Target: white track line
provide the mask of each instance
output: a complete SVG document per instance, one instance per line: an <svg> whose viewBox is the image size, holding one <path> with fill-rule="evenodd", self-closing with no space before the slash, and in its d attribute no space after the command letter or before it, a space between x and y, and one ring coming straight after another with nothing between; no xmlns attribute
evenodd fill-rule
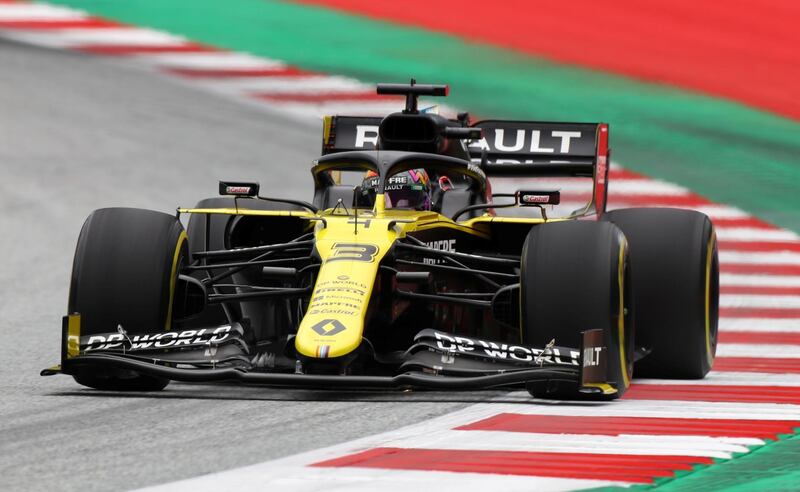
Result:
<svg viewBox="0 0 800 492"><path fill-rule="evenodd" d="M515 392L503 397L504 401L517 399L518 403L511 404L495 403L478 404L465 410L475 415L477 420L501 413L517 413L539 415L600 416L649 417L674 418L723 419L772 420L800 420L800 405L771 403L704 402L700 401L619 400L608 403L586 402L565 402L537 400L533 404L527 392Z"/></svg>
<svg viewBox="0 0 800 492"><path fill-rule="evenodd" d="M800 388L800 374L781 374L759 373L731 372L712 371L704 379L698 380L674 380L652 379L635 379L633 383L640 384L671 385L717 385L740 386L779 386Z"/></svg>
<svg viewBox="0 0 800 492"><path fill-rule="evenodd" d="M785 309L800 308L800 296L781 296L741 294L721 294L719 300L720 307L751 307L768 308Z"/></svg>
<svg viewBox="0 0 800 492"><path fill-rule="evenodd" d="M311 76L270 77L253 77L231 78L216 80L198 80L199 84L212 89L227 92L247 92L265 94L309 94L355 92L363 93L372 90L373 88L357 80L345 77L332 77L321 75L309 75Z"/></svg>
<svg viewBox="0 0 800 492"><path fill-rule="evenodd" d="M750 450L745 446L765 444L763 440L756 438L715 437L684 435L625 435L615 436L588 434L546 434L521 432L444 430L432 434L387 441L383 446L390 447L431 449L472 450L499 450L533 452L593 453L629 455L667 455L700 456L719 458L731 458L731 453L745 453Z"/></svg>
<svg viewBox="0 0 800 492"><path fill-rule="evenodd" d="M666 196L678 196L690 194L690 190L681 186L666 182L641 178L616 181L610 180L609 191L609 196L630 196L643 195ZM544 189L551 189L558 190L565 194L570 193L590 192L593 187L593 180L589 178L567 178L563 179L545 178L537 178L531 182ZM511 181L517 183L517 179Z"/></svg>
<svg viewBox="0 0 800 492"><path fill-rule="evenodd" d="M276 101L270 103L275 106L300 117L309 118L313 117L318 119L322 115L346 114L364 116L384 116L387 114L398 111L398 102L367 102L355 100L353 101L311 103L285 102ZM440 112L444 115L456 114L452 109L445 106L440 105Z"/></svg>
<svg viewBox="0 0 800 492"><path fill-rule="evenodd" d="M772 358L791 358L793 359L800 358L800 345L761 344L740 344L720 343L717 347L716 357L748 357L763 358L767 359Z"/></svg>
<svg viewBox="0 0 800 492"><path fill-rule="evenodd" d="M735 218L747 218L751 216L740 209L731 206L718 204L710 204L696 207L688 207L688 208L702 212L709 216L712 220L716 219ZM621 208L628 208L624 202L624 196L616 198L617 203L616 206L613 202L609 202L609 210ZM612 198L610 194L608 198Z"/></svg>
<svg viewBox="0 0 800 492"><path fill-rule="evenodd" d="M749 228L741 227L743 228L717 228L717 235L720 240L735 241L749 241L756 240L769 242L772 241L800 241L800 237L792 231L780 229L771 229Z"/></svg>
<svg viewBox="0 0 800 492"><path fill-rule="evenodd" d="M136 57L139 61L167 68L182 69L271 69L282 68L287 65L280 61L259 57L244 53L224 52L200 53L181 53L147 54Z"/></svg>
<svg viewBox="0 0 800 492"><path fill-rule="evenodd" d="M744 332L800 332L800 319L772 319L750 318L720 318L719 323L719 331Z"/></svg>
<svg viewBox="0 0 800 492"><path fill-rule="evenodd" d="M67 8L53 6L45 4L23 3L13 4L0 4L0 21L21 21L74 20L88 18L88 13Z"/></svg>
<svg viewBox="0 0 800 492"><path fill-rule="evenodd" d="M647 195L670 196L678 196L687 195L692 193L689 189L675 184L662 181L646 179L630 179L616 182L609 180L609 196L628 196Z"/></svg>
<svg viewBox="0 0 800 492"><path fill-rule="evenodd" d="M790 265L800 265L800 252L785 251L775 252L759 252L755 253L735 251L728 251L723 249L719 254L720 263L751 264Z"/></svg>
<svg viewBox="0 0 800 492"><path fill-rule="evenodd" d="M373 492L377 491L386 492L468 492L477 491L532 492L558 492L627 485L621 482L543 477L530 477L494 474L463 473L359 468L328 468L306 467L304 462L293 459L287 459L254 465L229 471L147 488L141 491L217 492L221 490L236 490L240 492L262 492L269 490L300 492Z"/></svg>
<svg viewBox="0 0 800 492"><path fill-rule="evenodd" d="M57 35L64 39L69 45L81 45L85 44L98 45L150 45L175 46L187 44L186 38L151 29L123 27L65 29L58 31Z"/></svg>
<svg viewBox="0 0 800 492"><path fill-rule="evenodd" d="M758 286L787 287L800 287L800 276L780 275L759 275L737 274L732 274L720 273L720 284L734 286Z"/></svg>
<svg viewBox="0 0 800 492"><path fill-rule="evenodd" d="M710 204L697 207L692 207L692 209L699 211L709 216L712 220L726 218L746 218L751 216L742 210L732 206L719 204Z"/></svg>
<svg viewBox="0 0 800 492"><path fill-rule="evenodd" d="M66 49L74 47L68 41L56 34L46 31L36 31L12 30L10 31L0 31L2 37L16 42L56 49Z"/></svg>

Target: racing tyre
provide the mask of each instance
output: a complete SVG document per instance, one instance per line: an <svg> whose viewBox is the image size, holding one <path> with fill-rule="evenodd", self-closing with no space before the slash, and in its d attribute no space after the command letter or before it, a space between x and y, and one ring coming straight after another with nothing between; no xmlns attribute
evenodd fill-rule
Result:
<svg viewBox="0 0 800 492"><path fill-rule="evenodd" d="M524 245L521 258L521 325L523 342L530 346L543 347L554 338L557 346L581 347L581 332L591 329L603 329L608 357L608 382L617 392L601 395L594 395L590 398L610 399L621 397L630 384L633 365L633 325L630 272L627 243L621 231L611 223L582 221L549 222L532 228ZM576 384L548 382L529 384L528 389L536 397L569 397L574 399L578 389Z"/></svg>
<svg viewBox="0 0 800 492"><path fill-rule="evenodd" d="M634 208L611 211L605 214L604 220L613 223L623 231L630 244L634 291L634 305L637 346L649 353L636 363L637 376L658 378L691 379L704 377L712 367L715 355L717 340L719 281L718 252L713 224L707 216L696 211L664 208Z"/></svg>
<svg viewBox="0 0 800 492"><path fill-rule="evenodd" d="M69 312L81 314L81 335L88 335L115 332L119 324L131 335L171 329L173 296L180 263L188 259L187 237L180 222L173 216L148 210L125 208L108 208L95 211L87 218L80 233L74 258L69 300ZM161 390L168 384L167 380L128 371L88 368L82 368L73 378L82 385L102 390L131 391L150 391Z"/></svg>

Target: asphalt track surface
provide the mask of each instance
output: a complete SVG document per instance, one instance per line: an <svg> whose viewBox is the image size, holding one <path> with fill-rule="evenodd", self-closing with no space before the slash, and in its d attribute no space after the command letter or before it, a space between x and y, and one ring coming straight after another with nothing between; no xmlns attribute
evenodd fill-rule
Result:
<svg viewBox="0 0 800 492"><path fill-rule="evenodd" d="M297 122L189 88L152 73L123 66L115 62L63 51L52 51L0 41L0 246L2 294L0 304L0 490L105 490L137 488L273 459L374 434L420 421L504 394L500 392L458 393L353 393L281 390L236 386L172 384L163 392L130 395L98 392L83 388L66 376L40 378L39 370L58 362L60 318L66 309L69 277L75 242L83 220L93 209L111 206L143 207L168 212L214 194L218 179L259 179L264 190L280 189L283 196L311 198L309 164L319 148L319 126Z"/></svg>

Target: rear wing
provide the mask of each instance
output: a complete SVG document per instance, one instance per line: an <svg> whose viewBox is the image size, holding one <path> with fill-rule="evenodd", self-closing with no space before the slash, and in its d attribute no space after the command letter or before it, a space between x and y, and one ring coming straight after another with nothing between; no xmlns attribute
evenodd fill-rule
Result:
<svg viewBox="0 0 800 492"><path fill-rule="evenodd" d="M483 139L473 141L467 145L472 160L479 163L487 176L529 177L556 176L589 177L593 179L592 201L587 205L586 212L595 212L599 218L605 211L607 199L607 182L610 159L609 136L609 125L605 123L575 123L488 120L475 123L473 127L482 128Z"/></svg>
<svg viewBox="0 0 800 492"><path fill-rule="evenodd" d="M488 175L526 176L539 175L563 175L592 176L598 156L599 138L599 130L602 124L586 123L564 123L489 120L477 122L471 126L482 129L483 138L471 141L467 147L471 158L475 161L479 161Z"/></svg>
<svg viewBox="0 0 800 492"><path fill-rule="evenodd" d="M323 121L323 130L322 155L341 152L360 150L376 150L378 141L379 127L383 117L336 116L324 116Z"/></svg>
<svg viewBox="0 0 800 492"><path fill-rule="evenodd" d="M604 123L574 123L497 120L485 120L469 125L482 131L482 138L469 141L466 146L471 160L480 166L488 177L554 177L558 176L591 177L594 181L592 207L600 215L605 211L607 195L607 178L610 153L609 144L609 125ZM324 120L322 154L356 150L375 150L378 144L381 117L326 116Z"/></svg>

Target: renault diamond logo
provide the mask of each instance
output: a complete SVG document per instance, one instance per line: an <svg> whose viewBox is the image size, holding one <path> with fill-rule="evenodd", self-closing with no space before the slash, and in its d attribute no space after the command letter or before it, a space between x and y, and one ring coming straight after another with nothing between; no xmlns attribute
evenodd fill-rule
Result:
<svg viewBox="0 0 800 492"><path fill-rule="evenodd" d="M332 336L337 334L345 330L346 328L342 323L337 320L333 319L327 319L319 322L310 328L320 335L325 336Z"/></svg>

